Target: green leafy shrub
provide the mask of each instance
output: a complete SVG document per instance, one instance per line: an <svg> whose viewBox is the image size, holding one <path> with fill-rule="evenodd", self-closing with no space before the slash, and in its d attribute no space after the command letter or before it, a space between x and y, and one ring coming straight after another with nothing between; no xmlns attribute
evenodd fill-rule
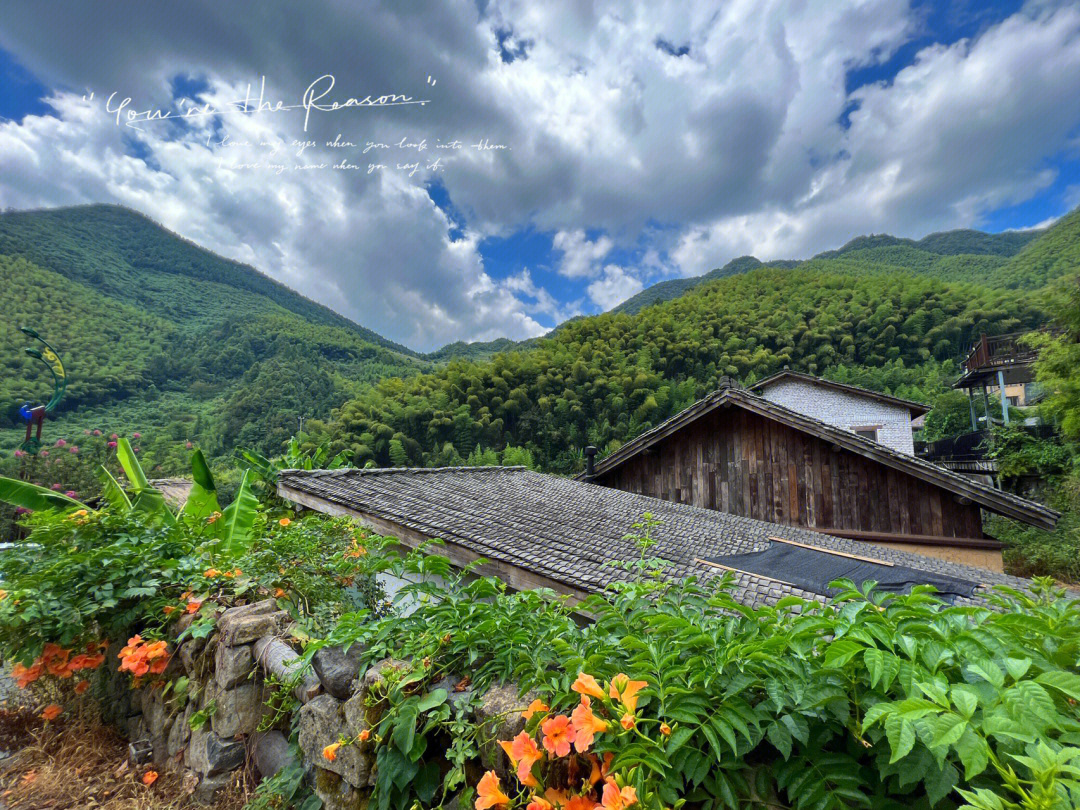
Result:
<svg viewBox="0 0 1080 810"><path fill-rule="evenodd" d="M435 805L453 789L462 773L439 759L430 742L454 720L445 696L430 686L448 674L469 674L476 689L507 678L542 695L542 717L568 716L582 703L579 676L584 673L607 685L623 676L643 682L629 729L594 695L593 709L609 723L583 751L558 755L543 750L526 783L500 784L487 775L480 799L515 808L580 797L575 807L590 808L603 799L600 788L589 783L588 754L595 754L619 796L628 787L642 808L767 806L801 808L1071 808L1080 805L1080 674L1080 604L1040 581L1031 595L1002 588L983 605L945 605L923 586L906 595L887 594L841 582L842 591L825 605L790 597L773 607L749 608L736 602L722 582L666 582L655 575L656 565L645 559L629 567L639 575L575 606L596 620L582 627L565 601L546 591L509 593L500 581L452 574L447 560L410 563L422 580L408 589L420 606L409 615L371 622L363 615L346 616L325 643L362 643L367 662L387 657L414 662L373 698L381 719L374 733L381 763L397 762L381 780L373 800L382 808ZM482 741L475 726L456 734L467 745Z"/></svg>
<svg viewBox="0 0 1080 810"><path fill-rule="evenodd" d="M1005 481L1027 475L1035 475L1045 478L1059 476L1070 467L1072 460L1070 449L1060 441L1040 438L1032 435L1019 424L993 427L987 457L996 460L999 474Z"/></svg>

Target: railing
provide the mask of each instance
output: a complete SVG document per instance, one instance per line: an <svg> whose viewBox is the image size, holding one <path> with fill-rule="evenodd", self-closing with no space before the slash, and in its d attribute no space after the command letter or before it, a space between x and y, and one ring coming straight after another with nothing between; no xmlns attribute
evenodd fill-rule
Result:
<svg viewBox="0 0 1080 810"><path fill-rule="evenodd" d="M939 440L932 442L915 442L915 452L917 456L935 462L947 460L954 461L976 461L985 458L989 434L985 431L980 431L962 434L958 436Z"/></svg>
<svg viewBox="0 0 1080 810"><path fill-rule="evenodd" d="M937 463L945 462L978 461L985 459L988 451L990 434L986 431L977 431L931 442L915 441L915 455L921 458ZM1051 439L1055 434L1053 426L1049 425L1024 426L1024 431L1035 438L1042 439Z"/></svg>
<svg viewBox="0 0 1080 810"><path fill-rule="evenodd" d="M1037 353L1028 346L1019 343L1018 338L1028 333L1014 333L991 337L983 334L963 362L963 368L966 373L977 369L1029 363L1035 359Z"/></svg>

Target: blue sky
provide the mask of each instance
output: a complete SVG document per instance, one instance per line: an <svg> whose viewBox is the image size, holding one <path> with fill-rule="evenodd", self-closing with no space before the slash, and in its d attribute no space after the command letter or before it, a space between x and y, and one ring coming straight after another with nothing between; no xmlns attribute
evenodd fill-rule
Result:
<svg viewBox="0 0 1080 810"><path fill-rule="evenodd" d="M963 226L995 231L1046 224L1080 203L1080 5L1076 3L942 3L869 0L863 3L621 3L472 3L450 0L417 11L387 3L374 14L272 3L254 20L207 1L181 10L135 3L11 6L0 24L0 206L16 208L96 202L127 204L214 251L245 261L365 325L416 348L431 349L450 341L533 336L574 315L601 312L658 280L700 274L740 256L805 258L868 232L910 237ZM401 90L430 98L427 106L322 116L304 133L293 116L228 116L131 130L111 120L102 103L112 90L147 108L233 99L265 75L270 97L296 99L308 82L332 72L342 93ZM340 134L358 139L490 139L509 148L488 154L464 148L436 171L357 173L239 172L233 166L266 157L235 146L246 139L314 139L304 158L316 163L324 142Z"/></svg>

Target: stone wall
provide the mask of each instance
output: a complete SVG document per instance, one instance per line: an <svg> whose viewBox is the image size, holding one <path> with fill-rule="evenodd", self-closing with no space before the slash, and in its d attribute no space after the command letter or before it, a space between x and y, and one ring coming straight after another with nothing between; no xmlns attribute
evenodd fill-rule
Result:
<svg viewBox="0 0 1080 810"><path fill-rule="evenodd" d="M231 608L219 615L214 631L205 638L189 638L175 646L164 681L188 677L187 700L149 683L133 690L129 675L117 672L115 667L102 668L102 681L96 688L103 715L129 737L134 757L140 750L160 770L180 770L197 800L209 804L241 767L254 767L257 777L268 777L295 761L288 737L295 716L271 713L266 700L286 683L293 687L299 748L308 779L328 810L360 810L366 806L375 782L375 738L340 747L333 762L323 757L323 748L342 739L352 740L378 723L381 709L368 695L389 670L406 666L404 662L388 659L374 663L361 677L361 649L324 648L315 653L310 671L302 671L298 654L287 642L290 617L270 600ZM519 697L513 685L494 686L474 701L471 690L453 691L460 678L449 678L431 688L447 688L454 701L467 701L476 721L490 725L490 739L508 739L523 729L524 721L512 709L526 705L532 696ZM506 770L505 757L494 742L482 749L479 766ZM171 644L195 619L186 615L174 628ZM190 727L199 714L210 717L197 729ZM119 646L114 644L109 660L115 661Z"/></svg>

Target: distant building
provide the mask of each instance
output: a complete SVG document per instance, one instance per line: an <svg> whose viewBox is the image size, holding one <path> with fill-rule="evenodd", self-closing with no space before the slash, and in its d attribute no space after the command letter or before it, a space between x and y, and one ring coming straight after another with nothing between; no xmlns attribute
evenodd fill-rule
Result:
<svg viewBox="0 0 1080 810"><path fill-rule="evenodd" d="M900 452L914 455L912 420L921 417L930 410L930 406L850 385L837 382L785 369L753 385L750 389L769 401L880 443Z"/></svg>
<svg viewBox="0 0 1080 810"><path fill-rule="evenodd" d="M989 395L992 390L1001 404L1003 424L1010 424L1009 407L1023 407L1032 403L1037 391L1032 365L1037 358L1037 352L1019 340L1025 333L1014 333L990 337L983 333L962 363L962 374L953 388L967 391L969 398L972 431L978 431L980 427L975 404L976 391L980 392L984 407L983 411L989 419L990 409Z"/></svg>

